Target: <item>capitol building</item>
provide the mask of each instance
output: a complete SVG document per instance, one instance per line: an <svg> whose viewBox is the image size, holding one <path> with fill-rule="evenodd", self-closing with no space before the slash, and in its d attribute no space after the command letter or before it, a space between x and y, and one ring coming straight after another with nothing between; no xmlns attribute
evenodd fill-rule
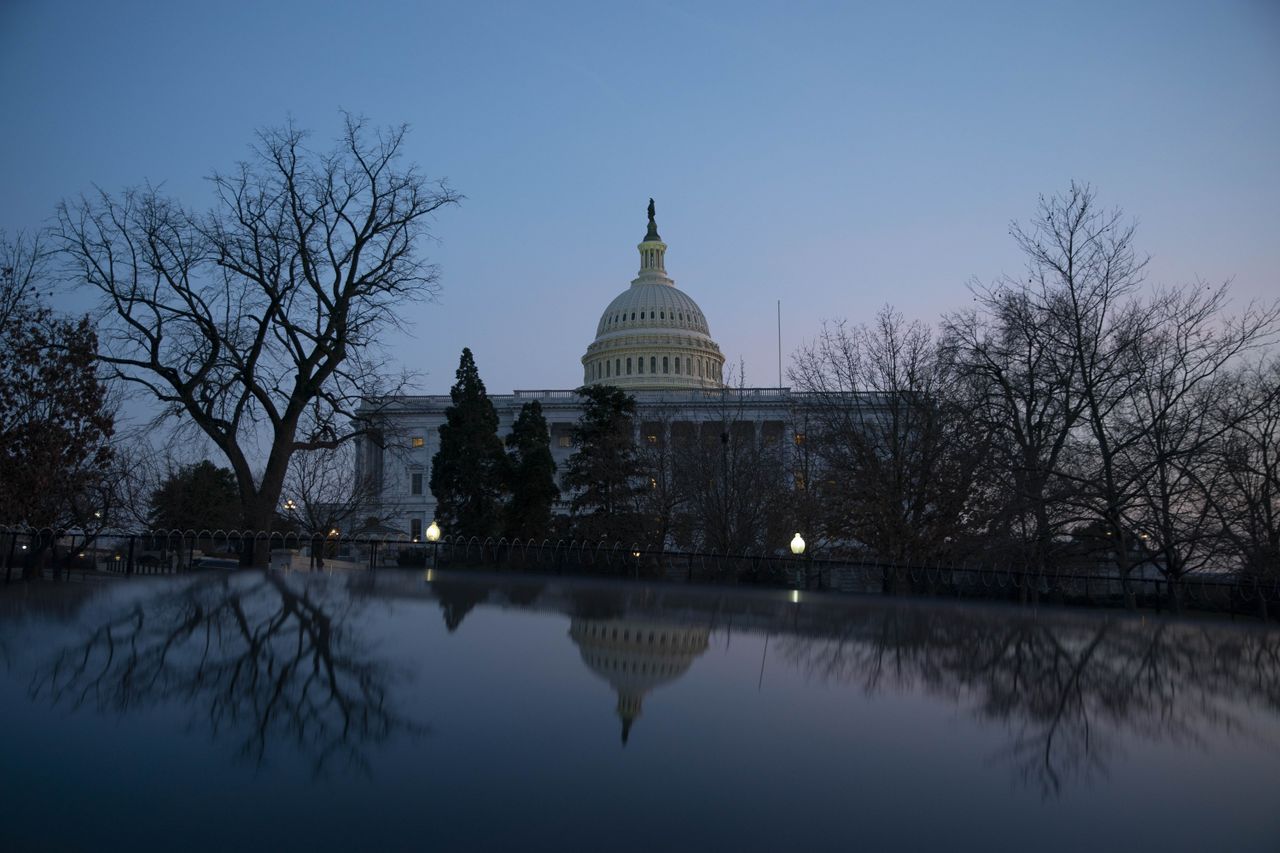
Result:
<svg viewBox="0 0 1280 853"><path fill-rule="evenodd" d="M581 385L614 385L635 398L637 442L666 442L672 433L724 428L727 410L732 410L733 430L753 433L756 441L795 443L791 414L795 396L787 388L732 388L724 385L724 357L701 308L666 272L667 245L658 233L653 200L649 202L647 231L637 247L640 261L638 274L604 309L580 364ZM397 396L361 413L381 422L382 441L360 439L356 449L356 481L371 483L377 496L373 512L410 536L418 537L435 516L435 500L429 488L432 458L439 446L439 432L452 399L445 395ZM552 454L560 471L573 451L572 433L583 409L573 389L524 390L488 395L500 419L499 434L506 436L524 404L538 400L548 425Z"/></svg>

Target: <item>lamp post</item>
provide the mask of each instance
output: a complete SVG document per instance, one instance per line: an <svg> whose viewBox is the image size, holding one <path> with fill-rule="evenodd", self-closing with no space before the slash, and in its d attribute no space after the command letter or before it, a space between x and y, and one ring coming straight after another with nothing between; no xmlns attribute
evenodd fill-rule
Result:
<svg viewBox="0 0 1280 853"><path fill-rule="evenodd" d="M802 557L806 548L806 542L798 531L790 542L790 548L793 555L797 557ZM807 564L804 569L805 587L807 590L808 585Z"/></svg>
<svg viewBox="0 0 1280 853"><path fill-rule="evenodd" d="M441 534L440 528L434 518L431 524L430 524L425 533L427 539L432 545L432 569L436 568L436 560L438 544Z"/></svg>

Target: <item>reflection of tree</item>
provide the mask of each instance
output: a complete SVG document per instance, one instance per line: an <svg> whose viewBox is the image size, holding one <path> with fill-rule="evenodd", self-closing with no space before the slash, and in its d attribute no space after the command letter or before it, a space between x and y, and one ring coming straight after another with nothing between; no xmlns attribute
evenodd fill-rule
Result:
<svg viewBox="0 0 1280 853"><path fill-rule="evenodd" d="M487 600L490 594L491 586L487 584L466 580L437 579L431 583L431 588L443 612L445 623L449 633L455 632L469 612L477 605Z"/></svg>
<svg viewBox="0 0 1280 853"><path fill-rule="evenodd" d="M1206 729L1241 729L1240 706L1250 703L1280 713L1280 633L1259 631L1226 632L1189 624L1121 619L1052 621L1043 617L965 613L910 608L865 610L853 614L816 635L784 639L782 654L819 679L861 684L867 689L923 689L973 707L981 717L1005 723L1013 737L1003 756L1027 784L1038 786L1045 796L1057 795L1068 782L1105 771L1118 734L1195 745Z"/></svg>
<svg viewBox="0 0 1280 853"><path fill-rule="evenodd" d="M362 748L386 741L401 732L420 735L424 728L398 715L388 702L389 667L367 657L347 623L352 607L340 590L296 576L287 579L273 573L202 579L176 590L137 600L103 620L81 642L63 649L32 678L31 694L59 704L121 712L147 705L182 704L205 716L214 736L230 732L242 737L240 755L261 763L272 740L286 740L310 759L317 774L337 758L367 770Z"/></svg>

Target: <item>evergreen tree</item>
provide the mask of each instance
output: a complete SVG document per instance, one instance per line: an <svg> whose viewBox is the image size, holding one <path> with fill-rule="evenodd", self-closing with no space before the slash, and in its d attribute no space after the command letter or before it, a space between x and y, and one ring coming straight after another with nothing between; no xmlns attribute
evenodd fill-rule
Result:
<svg viewBox="0 0 1280 853"><path fill-rule="evenodd" d="M551 523L552 505L558 498L560 493L555 481L556 466L551 453L548 428L539 402L533 401L523 406L507 439L510 501L507 507L505 531L507 536L523 539L546 537Z"/></svg>
<svg viewBox="0 0 1280 853"><path fill-rule="evenodd" d="M239 491L234 473L230 469L217 466L208 459L198 463L182 466L170 474L151 496L149 517L153 528L165 530L236 530L242 519Z"/></svg>
<svg viewBox="0 0 1280 853"><path fill-rule="evenodd" d="M562 479L565 489L573 492L571 506L577 535L587 538L606 538L619 541L629 540L638 535L636 501L639 494L640 469L633 431L635 400L617 387L594 385L579 388L576 392L584 403L584 411L574 431L576 450L568 461Z"/></svg>
<svg viewBox="0 0 1280 853"><path fill-rule="evenodd" d="M450 392L452 404L446 411L446 423L439 428L440 446L432 461L430 488L437 501L437 518L445 533L466 536L487 536L497 534L500 524L501 500L506 459L502 442L497 433L498 417L478 373L471 351L464 347L456 375L456 381Z"/></svg>

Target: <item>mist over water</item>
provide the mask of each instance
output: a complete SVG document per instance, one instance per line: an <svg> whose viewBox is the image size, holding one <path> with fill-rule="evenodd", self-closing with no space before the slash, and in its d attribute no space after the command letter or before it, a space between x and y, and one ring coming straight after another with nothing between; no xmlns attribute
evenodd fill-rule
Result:
<svg viewBox="0 0 1280 853"><path fill-rule="evenodd" d="M1273 796L1280 773L1280 631L1260 625L750 590L706 589L540 577L385 571L374 574L239 573L90 585L14 585L0 590L0 795L7 806L0 837L4 849L62 848L311 849L881 849L885 848L1275 850L1280 834Z"/></svg>

